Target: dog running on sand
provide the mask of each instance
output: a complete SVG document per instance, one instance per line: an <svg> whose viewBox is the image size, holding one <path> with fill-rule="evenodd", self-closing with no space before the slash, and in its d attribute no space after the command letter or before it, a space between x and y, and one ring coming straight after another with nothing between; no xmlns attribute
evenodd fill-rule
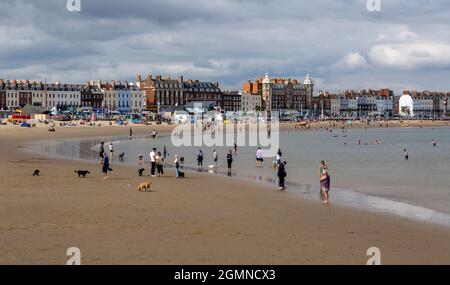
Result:
<svg viewBox="0 0 450 285"><path fill-rule="evenodd" d="M124 159L125 153L121 153L120 155L119 153L119 159L120 161L124 161Z"/></svg>
<svg viewBox="0 0 450 285"><path fill-rule="evenodd" d="M40 171L41 170L37 169L35 171L34 169L33 176L40 176Z"/></svg>
<svg viewBox="0 0 450 285"><path fill-rule="evenodd" d="M143 168L139 169L138 168L138 173L141 178L143 176L143 172L146 170Z"/></svg>
<svg viewBox="0 0 450 285"><path fill-rule="evenodd" d="M90 174L90 172L86 170L82 171L84 170L75 170L75 173L77 173L79 178L84 177L82 178L86 178L87 174Z"/></svg>
<svg viewBox="0 0 450 285"><path fill-rule="evenodd" d="M144 182L140 184L138 188L138 191L141 192L145 192L149 191L151 186L151 182Z"/></svg>

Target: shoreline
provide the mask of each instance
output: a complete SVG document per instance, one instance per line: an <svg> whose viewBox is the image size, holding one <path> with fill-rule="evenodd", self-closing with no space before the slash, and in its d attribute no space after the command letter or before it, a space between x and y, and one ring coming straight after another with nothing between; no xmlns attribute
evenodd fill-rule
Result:
<svg viewBox="0 0 450 285"><path fill-rule="evenodd" d="M128 167L114 165L111 181L103 182L99 173L95 170L87 180L75 178L72 169L84 167L92 169L97 166L92 163L50 158L24 152L19 146L34 139L89 137L93 135L106 136L122 135L128 131L127 127L114 129L77 130L60 128L53 135L44 130L23 131L15 128L8 134L0 131L0 146L2 173L1 203L0 237L5 241L0 253L0 264L64 264L66 250L69 246L80 245L85 264L215 264L219 263L258 264L364 264L368 257L364 254L368 247L378 246L383 250L383 264L450 264L449 230L438 226L414 222L389 215L366 213L333 205L328 208L305 201L291 201L288 196L270 189L241 181L237 182L226 178L194 175L182 181L174 179L171 169L166 177L153 180L155 193L137 193L135 186L142 180ZM32 180L30 170L36 167L43 169L43 176ZM154 126L133 129L136 134L150 133ZM23 175L25 181L17 180Z"/></svg>
<svg viewBox="0 0 450 285"><path fill-rule="evenodd" d="M422 206L370 194L348 188L334 187L333 194L333 203L341 207L357 211L363 211L369 213L376 213L395 216L408 219L415 222L424 223L445 227L450 229L450 214L434 209L428 208ZM211 174L208 170L196 171L195 167L191 166L185 166L185 171L190 175L220 177L227 179L232 179L237 183L241 181L273 190L276 188L276 179L267 178L258 180L256 176L246 176L234 174L231 178L224 171ZM286 184L289 190L284 192L292 198L299 199L305 199L309 202L314 204L321 205L317 200L317 191L319 191L319 187L306 183L299 184L287 181ZM70 157L60 154L50 154L43 149L43 143L47 143L51 141L40 141L29 145L25 145L25 151L29 151L31 154L48 156L50 158L65 160L95 163L97 158L93 159L78 157ZM56 140L54 148L59 145L76 141L87 143L91 143L90 150L98 145L91 145L96 141L105 140L105 146L110 142L116 143L127 142L128 138L124 136L113 136L108 138L102 137L84 138L60 139ZM137 169L137 166L129 162L120 162L120 166ZM142 136L134 137L133 140L145 140L152 137L143 134ZM169 167L166 163L165 169L174 170L169 161ZM304 188L313 189L306 192L300 190ZM144 159L145 166L150 162ZM170 133L166 132L161 135L166 136ZM34 150L29 149L30 145ZM359 205L353 202L358 201ZM143 177L149 177L147 174Z"/></svg>

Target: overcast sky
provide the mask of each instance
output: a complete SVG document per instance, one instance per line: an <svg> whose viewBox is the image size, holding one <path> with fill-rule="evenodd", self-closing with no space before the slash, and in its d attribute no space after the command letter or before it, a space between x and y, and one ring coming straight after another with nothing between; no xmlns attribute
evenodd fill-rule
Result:
<svg viewBox="0 0 450 285"><path fill-rule="evenodd" d="M81 0L81 12L69 12L66 8L66 0L0 0L0 78L42 80L46 77L47 81L84 82L88 80L134 80L137 74L158 74L205 80L218 80L225 88L241 88L243 82L268 72L272 75L303 79L309 72L316 83L316 90L336 90L388 87L398 92L407 89L450 91L450 6L448 0L381 0L382 12L368 12L366 0L183 0Z"/></svg>

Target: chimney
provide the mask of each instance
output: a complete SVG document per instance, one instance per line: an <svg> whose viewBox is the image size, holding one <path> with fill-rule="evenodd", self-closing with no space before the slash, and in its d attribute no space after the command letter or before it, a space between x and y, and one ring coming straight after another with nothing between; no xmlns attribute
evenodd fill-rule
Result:
<svg viewBox="0 0 450 285"><path fill-rule="evenodd" d="M128 84L129 85L127 80L124 81L124 85L127 89L128 88Z"/></svg>
<svg viewBox="0 0 450 285"><path fill-rule="evenodd" d="M162 79L161 75L157 75L156 78L156 80L161 81L161 77Z"/></svg>
<svg viewBox="0 0 450 285"><path fill-rule="evenodd" d="M115 81L113 79L111 82L112 87L115 87Z"/></svg>
<svg viewBox="0 0 450 285"><path fill-rule="evenodd" d="M136 76L136 82L141 82L142 81L142 77L140 74Z"/></svg>
<svg viewBox="0 0 450 285"><path fill-rule="evenodd" d="M153 80L153 78L151 74L147 76L147 81L149 82Z"/></svg>
<svg viewBox="0 0 450 285"><path fill-rule="evenodd" d="M179 83L183 83L183 79L184 80L183 76L179 76L178 75L177 80Z"/></svg>

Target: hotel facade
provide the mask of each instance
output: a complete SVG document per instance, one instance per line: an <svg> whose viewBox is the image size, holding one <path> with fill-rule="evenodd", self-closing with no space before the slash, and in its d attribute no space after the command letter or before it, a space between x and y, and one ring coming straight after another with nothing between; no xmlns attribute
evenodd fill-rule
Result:
<svg viewBox="0 0 450 285"><path fill-rule="evenodd" d="M315 110L313 102L314 83L308 74L302 83L296 79L276 78L270 78L268 73L263 78L259 78L254 81L250 80L243 85L243 93L261 96L262 103L261 109L268 111L275 111L296 110L305 113L313 114Z"/></svg>
<svg viewBox="0 0 450 285"><path fill-rule="evenodd" d="M148 75L146 79L143 81L141 75L138 75L136 79L138 87L144 92L146 99L146 106L148 110L157 111L159 107L174 106L183 106L189 103L196 102L213 102L218 106L223 107L222 100L222 93L217 82L205 82L197 80L189 80L185 81L183 76L180 76L175 79L168 77L163 78L160 74L153 78L153 75Z"/></svg>

